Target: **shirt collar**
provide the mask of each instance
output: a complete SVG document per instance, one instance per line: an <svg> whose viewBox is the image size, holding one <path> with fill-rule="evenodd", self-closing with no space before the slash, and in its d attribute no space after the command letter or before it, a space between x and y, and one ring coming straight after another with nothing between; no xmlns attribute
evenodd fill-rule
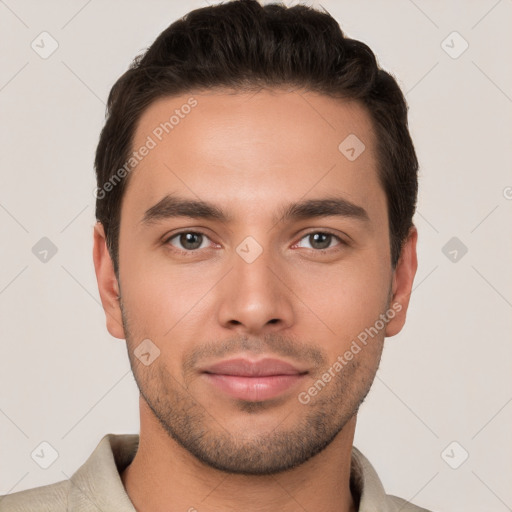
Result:
<svg viewBox="0 0 512 512"><path fill-rule="evenodd" d="M106 434L84 464L71 476L68 500L68 510L75 512L89 512L93 505L99 510L114 510L118 512L137 512L123 486L120 474L130 463L134 457L138 447L139 434Z"/></svg>
<svg viewBox="0 0 512 512"><path fill-rule="evenodd" d="M136 512L134 507L123 485L120 474L132 461L138 448L139 434L106 434L84 464L70 477L70 486L68 500L68 510L75 512L89 512L92 504L99 510L115 510L119 512ZM359 501L358 512L387 512L393 510L389 503L389 499L375 470L368 460L354 445L352 451L350 486L355 498Z"/></svg>

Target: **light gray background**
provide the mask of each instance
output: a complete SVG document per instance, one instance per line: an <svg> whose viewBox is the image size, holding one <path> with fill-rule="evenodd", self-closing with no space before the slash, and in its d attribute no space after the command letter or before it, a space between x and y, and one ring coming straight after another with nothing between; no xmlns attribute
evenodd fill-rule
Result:
<svg viewBox="0 0 512 512"><path fill-rule="evenodd" d="M428 508L443 511L512 511L512 407L511 364L512 290L510 218L512 207L511 143L512 137L511 0L451 1L322 1L322 5L334 15L348 35L368 43L383 66L397 76L410 104L410 124L421 165L419 203L415 221L419 231L419 266L407 322L402 334L388 339L374 386L360 412L355 443L376 467L388 493L396 494ZM191 9L207 5L205 1L28 1L0 0L1 65L0 92L1 137L0 212L1 259L0 272L0 495L66 479L84 462L105 433L138 433L138 392L130 370L124 341L111 338L105 328L91 258L94 211L93 156L104 117L104 104L111 86L137 53L146 48L165 27ZM30 46L43 30L49 32L60 47L44 60ZM60 454L48 469L42 469L30 455L45 440ZM58 252L44 264L32 253L33 246L44 236L56 245ZM469 249L454 263L441 250L455 236ZM457 31L470 47L455 59L464 42L451 32ZM461 462L465 449L470 456L457 470L450 467Z"/></svg>

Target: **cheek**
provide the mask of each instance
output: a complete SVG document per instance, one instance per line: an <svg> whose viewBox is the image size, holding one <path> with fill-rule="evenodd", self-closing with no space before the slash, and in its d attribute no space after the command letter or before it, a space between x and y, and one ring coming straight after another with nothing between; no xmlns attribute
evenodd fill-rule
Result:
<svg viewBox="0 0 512 512"><path fill-rule="evenodd" d="M123 288L122 292L124 304L129 308L130 316L141 331L148 337L154 336L158 339L167 339L177 332L182 332L191 321L200 309L197 304L198 300L207 292L210 287L208 282L202 281L198 283L196 278L186 278L181 274L176 273L164 275L158 273L138 272L132 274L137 277L132 278L125 275L122 281Z"/></svg>
<svg viewBox="0 0 512 512"><path fill-rule="evenodd" d="M121 290L125 303L129 304L131 313L141 319L147 318L152 320L152 325L157 318L180 313L179 307L183 305L183 299L192 284L185 279L185 274L177 267L173 267L163 256L162 248L150 248L145 246L146 242L139 244L132 238L128 236L121 236L119 248L120 260L120 272Z"/></svg>
<svg viewBox="0 0 512 512"><path fill-rule="evenodd" d="M390 279L390 273L383 270L382 266L354 258L354 261L346 261L328 268L313 268L303 275L301 288L304 292L304 299L314 301L322 310L331 315L354 315L359 318L380 310L387 296Z"/></svg>
<svg viewBox="0 0 512 512"><path fill-rule="evenodd" d="M218 279L215 269L201 271L194 264L186 265L173 264L160 254L140 251L125 244L120 273L123 304L130 321L129 326L134 345L147 338L157 344L162 354L171 352L175 355L182 353L187 347L191 339L197 338L197 327L205 324L204 306L208 301L201 298L207 298L209 290ZM166 359L168 365L177 366L179 358Z"/></svg>
<svg viewBox="0 0 512 512"><path fill-rule="evenodd" d="M358 261L348 262L329 268L310 268L307 273L295 273L293 289L301 290L299 295L307 308L309 322L316 322L320 330L325 333L326 350L335 351L339 350L367 328L373 325L380 314L384 312L386 306L390 281L389 273L384 270L381 265L370 264L362 259Z"/></svg>

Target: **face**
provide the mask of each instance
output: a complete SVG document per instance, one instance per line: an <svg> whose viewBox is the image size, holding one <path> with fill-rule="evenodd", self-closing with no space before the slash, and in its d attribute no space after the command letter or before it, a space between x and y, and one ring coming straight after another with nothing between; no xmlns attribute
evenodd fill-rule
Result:
<svg viewBox="0 0 512 512"><path fill-rule="evenodd" d="M378 366L385 336L395 335L403 325L416 265L414 231L406 244L396 270L391 267L386 196L377 179L376 137L368 114L361 105L320 95L276 90L233 94L219 90L162 99L152 104L141 117L133 144L134 151L149 147L131 173L122 203L119 245L119 283L115 278L100 225L96 230L95 265L110 333L126 340L132 369L143 399L170 437L207 465L229 472L244 474L272 474L301 464L328 446L355 415L370 388Z"/></svg>

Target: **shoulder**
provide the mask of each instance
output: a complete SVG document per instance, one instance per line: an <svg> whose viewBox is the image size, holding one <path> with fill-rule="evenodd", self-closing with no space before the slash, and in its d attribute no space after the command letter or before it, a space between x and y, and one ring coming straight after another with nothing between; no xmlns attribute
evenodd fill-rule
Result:
<svg viewBox="0 0 512 512"><path fill-rule="evenodd" d="M67 498L70 484L69 479L51 484L25 490L6 495L0 496L0 512L65 512L67 509Z"/></svg>
<svg viewBox="0 0 512 512"><path fill-rule="evenodd" d="M424 508L417 506L402 498L393 495L387 494L375 469L367 458L353 445L352 450L351 479L351 489L353 493L359 496L359 512L367 512L378 510L381 512L433 512Z"/></svg>

